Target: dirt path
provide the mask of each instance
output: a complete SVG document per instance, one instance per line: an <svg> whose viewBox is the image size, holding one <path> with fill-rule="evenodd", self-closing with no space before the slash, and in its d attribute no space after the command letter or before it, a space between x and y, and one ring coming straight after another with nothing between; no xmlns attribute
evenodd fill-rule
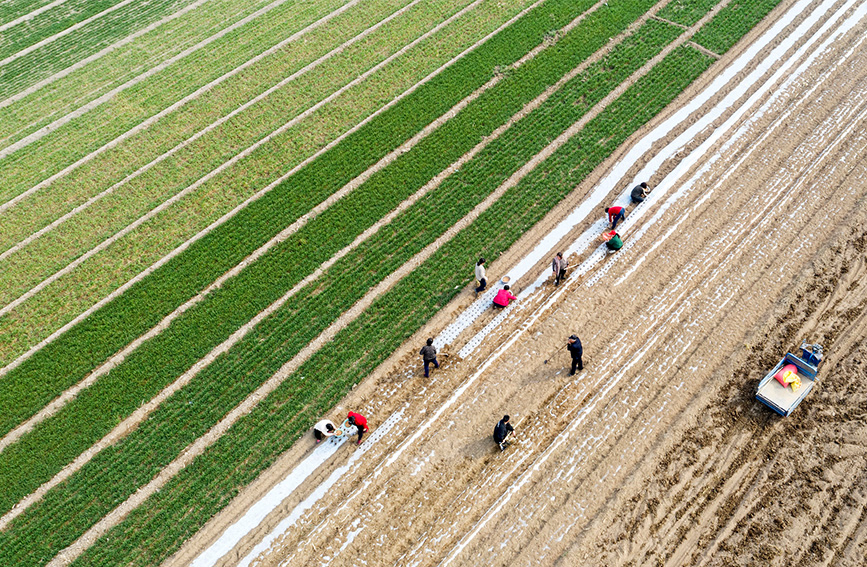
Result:
<svg viewBox="0 0 867 567"><path fill-rule="evenodd" d="M398 411L407 416L402 434L380 437L342 478L308 508L291 513L351 457L346 446L251 531L220 564L303 565L756 565L862 565L867 555L867 457L863 384L867 351L867 289L864 285L867 211L867 54L860 43L866 28L861 20L852 32L837 40L760 115L761 99L714 146L717 158L698 161L667 192L671 197L631 233L635 239L584 282L569 281L555 309L542 309L546 294L517 311L467 361L449 357L429 382L395 357L379 376L356 390L345 403L369 413L374 425ZM794 350L802 339L823 343L828 354L817 388L790 418L780 419L753 400L756 382L786 350ZM313 449L302 441L167 563L188 564ZM548 359L572 331L580 334L585 344L585 371L568 377L565 354ZM488 437L495 421L506 412L519 424L514 446L500 454ZM559 219L549 218L509 254L516 260ZM675 154L650 182L653 188L688 161ZM574 201L589 193L594 179L576 189ZM738 53L730 53L713 69L720 72ZM264 553L249 554L266 537ZM414 361L415 344L401 352Z"/></svg>

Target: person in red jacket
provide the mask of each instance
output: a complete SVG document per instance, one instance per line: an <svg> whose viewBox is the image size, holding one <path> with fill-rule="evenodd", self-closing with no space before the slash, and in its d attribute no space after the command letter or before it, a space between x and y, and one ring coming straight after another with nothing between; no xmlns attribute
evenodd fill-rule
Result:
<svg viewBox="0 0 867 567"><path fill-rule="evenodd" d="M360 414L350 411L348 414L348 421L350 425L356 426L358 432L358 436L357 445L361 445L363 434L369 430L367 420L365 417Z"/></svg>
<svg viewBox="0 0 867 567"><path fill-rule="evenodd" d="M608 221L612 224L611 229L614 230L618 222L625 219L625 211L624 207L618 206L607 208L606 207L605 211L608 215Z"/></svg>
<svg viewBox="0 0 867 567"><path fill-rule="evenodd" d="M510 287L511 286L507 285L499 291L493 301L495 308L503 308L508 306L510 301L518 299L518 298L510 293Z"/></svg>

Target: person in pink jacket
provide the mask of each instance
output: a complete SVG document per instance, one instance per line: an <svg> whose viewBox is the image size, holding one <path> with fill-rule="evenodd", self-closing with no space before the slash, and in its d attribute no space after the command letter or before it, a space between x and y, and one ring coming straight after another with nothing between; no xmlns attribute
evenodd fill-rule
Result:
<svg viewBox="0 0 867 567"><path fill-rule="evenodd" d="M510 293L510 287L511 286L507 285L499 291L493 301L495 308L503 308L508 306L510 301L518 299L518 298Z"/></svg>

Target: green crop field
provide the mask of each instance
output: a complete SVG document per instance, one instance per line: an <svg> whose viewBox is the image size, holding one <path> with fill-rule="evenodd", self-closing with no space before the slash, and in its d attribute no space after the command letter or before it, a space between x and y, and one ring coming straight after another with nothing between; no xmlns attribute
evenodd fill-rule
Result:
<svg viewBox="0 0 867 567"><path fill-rule="evenodd" d="M0 86L0 329L0 514L15 514L0 530L0 565L45 565L148 482L293 360L300 365L180 472L80 555L74 565L154 565L165 559L296 441L314 422L465 288L475 257L498 258L643 125L648 123L776 6L780 0L671 0L548 0L501 3L491 0L398 0L299 2L173 1L146 3L66 1L2 32ZM76 460L167 387L177 388L127 432L78 465ZM511 187L502 185L582 119L586 123ZM11 2L0 8L0 23L11 22L48 3ZM96 380L43 416L38 412L96 372ZM30 504L15 506L66 469L70 473ZM371 299L361 315L335 327L363 296ZM431 182L472 150L472 157L433 186ZM313 340L334 330L333 340L304 355ZM408 274L377 292L401 268ZM407 152L394 152L423 131ZM102 367L126 348L123 359ZM458 104L460 110L431 126Z"/></svg>

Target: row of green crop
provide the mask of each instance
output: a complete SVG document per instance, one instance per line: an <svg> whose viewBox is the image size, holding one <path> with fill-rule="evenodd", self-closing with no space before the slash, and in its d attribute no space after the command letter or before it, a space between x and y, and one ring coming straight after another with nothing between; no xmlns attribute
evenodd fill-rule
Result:
<svg viewBox="0 0 867 567"><path fill-rule="evenodd" d="M55 78L48 88L41 88L20 97L0 110L0 139L5 144L25 136L46 125L58 117L95 99L116 87L191 47L202 40L234 24L268 3L268 0L210 0L204 6L165 22L129 42L110 51L76 70L68 70L65 76ZM280 15L273 24L285 25L294 21L303 21L313 14L313 22L347 0L329 0L299 7L285 14L280 13L282 6L268 13ZM244 27L252 37L256 35L256 27ZM238 49L249 40L242 42L234 42ZM212 50L219 47L216 41L209 46Z"/></svg>
<svg viewBox="0 0 867 567"><path fill-rule="evenodd" d="M725 53L770 12L774 8L779 4L781 0L733 0L722 9L714 18L697 33L693 39L696 43L717 54Z"/></svg>
<svg viewBox="0 0 867 567"><path fill-rule="evenodd" d="M8 505L37 485L114 425L113 417L129 413L140 399L147 399L261 309L312 270L326 257L354 238L500 124L575 64L576 58L585 57L631 20L612 18L616 9L587 20L585 26L564 38L558 50L538 57L501 85L485 95L385 171L374 176L348 200L332 208L176 322L170 329L127 359L123 365L18 444L5 450L0 461L0 485L9 486ZM635 64L623 64L619 73L602 72L606 65L613 66L635 52L652 52L672 39L671 32L659 33L668 26L655 23L574 82L569 103L556 98L504 138L494 144L435 193L406 212L390 226L412 225L411 229L388 228L330 270L314 300L301 293L289 303L304 314L316 309L304 301L320 302L325 291L344 275L352 274L353 285L333 288L338 297L329 301L334 319L361 294L441 234L519 167L617 85ZM358 275L368 268L360 264L362 258L367 266L387 260L388 266L374 266L375 278L365 279ZM399 255L389 254L395 240L404 243ZM298 326L314 336L322 330L309 324ZM115 400L118 405L107 406L105 400ZM129 386L147 380L139 389ZM100 413L113 416L100 421ZM63 447L56 446L62 436Z"/></svg>
<svg viewBox="0 0 867 567"><path fill-rule="evenodd" d="M341 95L333 105L327 105L305 119L306 128L292 128L271 139L242 160L224 168L205 183L199 184L183 199L97 254L11 311L0 323L0 357L8 358L11 353L22 352L132 278L227 212L276 179L297 163L393 99L462 49L470 47L477 38L477 30L494 30L509 15L500 13L513 8L487 2L494 14L471 11L393 62L374 76ZM148 198L148 185L140 188ZM183 175L188 171L181 167L177 175Z"/></svg>
<svg viewBox="0 0 867 567"><path fill-rule="evenodd" d="M566 114L581 115L594 104L584 98L600 99L655 53L680 30L663 31L661 23L652 22L633 44L597 66L584 77L576 80L562 96L524 120L518 136L503 144L504 148L491 148L485 157L461 179L428 196L390 230L385 230L327 274L319 288L306 290L290 301L227 356L222 357L115 449L100 456L70 484L79 484L72 492L89 495L88 500L114 501L131 493L138 486L130 479L147 480L154 466L165 465L154 460L159 450L159 461L171 459L196 436L202 433L320 332L350 307L359 296L447 229L518 167L573 121ZM79 518L94 516L90 508L79 510L74 502L81 499L74 496L43 509L42 521L57 522L65 513ZM625 66L626 61L633 67L617 73L604 70ZM513 156L514 163L507 163L499 150L505 150ZM376 196L372 192L369 202L359 204L371 206ZM70 534L61 540L60 546L69 541ZM43 537L38 545L49 545ZM20 522L13 529L25 529ZM40 522L28 514L31 522Z"/></svg>
<svg viewBox="0 0 867 567"><path fill-rule="evenodd" d="M417 9L406 12L404 16L345 52L346 56L332 59L188 144L76 217L75 222L68 222L9 258L0 280L0 304L7 303L40 281L126 226L158 203L171 197L347 84L351 79L381 62L385 56L410 42L453 13L459 7L443 6L446 11ZM9 236L0 239L0 246L11 245L52 220L110 183L106 173L100 173L100 184L88 183L79 175L71 175L22 203L0 220L0 232ZM136 136L80 173L103 171L99 168L119 154L128 153L134 148L150 149ZM192 103L189 108L173 117L169 122L179 131L189 131L189 121L183 121L203 106ZM360 32L401 6L383 5L385 13L375 12L354 31ZM337 100L335 104L351 104L354 97L363 96L362 85ZM234 167L246 178L257 165L248 159ZM153 144L170 133L161 127L149 132ZM297 129L320 130L322 121L306 120ZM312 153L312 148L303 153L280 157L297 161ZM416 80L424 76L424 67L406 78ZM376 76L367 82L376 83L385 80L387 76ZM207 127L206 117L202 116L193 122ZM337 112L337 108L329 107L318 114ZM280 159L283 169L293 164ZM427 55L415 51L407 56ZM371 107L365 97L363 106ZM214 191L209 186L202 191Z"/></svg>
<svg viewBox="0 0 867 567"><path fill-rule="evenodd" d="M0 60L4 59L39 42L63 31L85 20L98 15L116 5L121 3L121 0L98 0L91 2L84 0L68 0L63 3L37 15L20 24L4 30L0 44Z"/></svg>
<svg viewBox="0 0 867 567"><path fill-rule="evenodd" d="M31 13L49 3L53 0L39 0L35 1L29 0L11 0L6 2L0 3L0 24L5 24Z"/></svg>
<svg viewBox="0 0 867 567"><path fill-rule="evenodd" d="M672 0L658 12L657 16L688 27L695 24L708 13L710 9L718 3L718 0Z"/></svg>
<svg viewBox="0 0 867 567"><path fill-rule="evenodd" d="M84 554L74 565L128 564L143 565L159 563L225 505L309 427L310 423L388 356L399 345L457 293L453 288L465 284L473 262L465 251L485 249L488 256L497 257L562 198L624 140L657 113L713 61L690 48L680 48L592 122L568 147L557 153L547 167L507 193L486 213L365 312L364 318L352 323L249 415L191 465ZM309 382L320 386L319 390L304 386Z"/></svg>
<svg viewBox="0 0 867 567"><path fill-rule="evenodd" d="M47 77L85 58L91 54L181 8L194 0L155 0L145 3L133 2L70 33L36 49L0 68L0 98L6 98Z"/></svg>
<svg viewBox="0 0 867 567"><path fill-rule="evenodd" d="M489 79L494 67L511 64L540 42L552 25L563 26L574 17L572 0L550 0L525 16L356 132L268 194L243 210L234 218L195 243L190 248L30 358L0 381L4 411L3 431L7 431L66 388L79 381L89 372L247 256L304 213L362 172ZM22 412L16 410L22 405L28 407Z"/></svg>

